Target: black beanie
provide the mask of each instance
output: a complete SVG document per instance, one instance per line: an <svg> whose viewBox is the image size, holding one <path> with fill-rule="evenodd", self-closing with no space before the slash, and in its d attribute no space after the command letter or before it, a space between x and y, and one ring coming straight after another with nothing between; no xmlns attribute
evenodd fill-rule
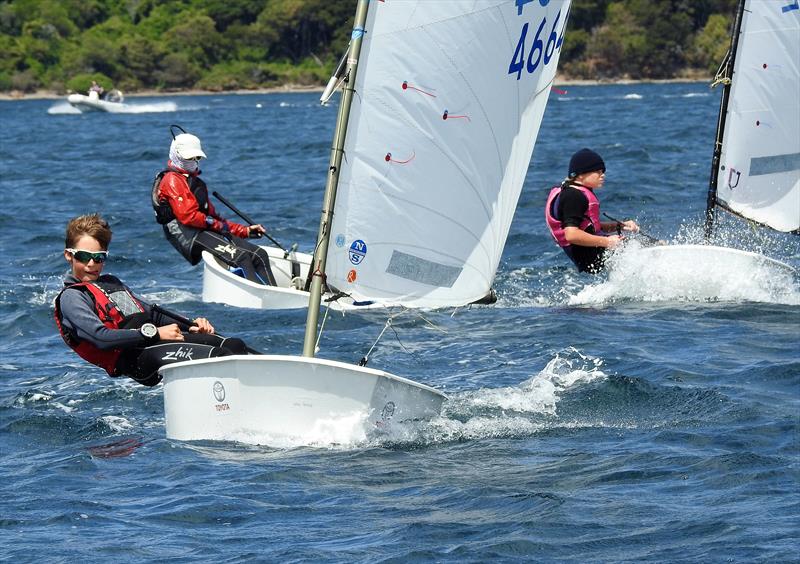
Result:
<svg viewBox="0 0 800 564"><path fill-rule="evenodd" d="M600 170L605 171L605 165L601 156L595 152L587 148L583 148L574 154L570 159L568 177L573 178L581 174Z"/></svg>

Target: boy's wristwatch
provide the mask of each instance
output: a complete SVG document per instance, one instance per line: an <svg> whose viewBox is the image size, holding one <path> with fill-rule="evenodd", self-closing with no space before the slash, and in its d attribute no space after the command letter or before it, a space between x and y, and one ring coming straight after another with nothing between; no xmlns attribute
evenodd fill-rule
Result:
<svg viewBox="0 0 800 564"><path fill-rule="evenodd" d="M158 328L152 323L144 323L139 329L139 331L149 344L150 343L155 342L159 340L158 335Z"/></svg>

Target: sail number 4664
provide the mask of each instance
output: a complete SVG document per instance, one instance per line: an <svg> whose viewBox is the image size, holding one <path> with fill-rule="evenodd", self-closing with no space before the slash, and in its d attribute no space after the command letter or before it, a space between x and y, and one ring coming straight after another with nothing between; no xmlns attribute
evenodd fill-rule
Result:
<svg viewBox="0 0 800 564"><path fill-rule="evenodd" d="M520 80L524 68L530 75L536 71L540 64L547 65L551 59L556 50L562 46L567 18L565 18L559 34L557 29L561 15L561 10L559 10L552 24L549 34L545 31L547 22L547 17L542 19L532 40L530 50L526 50L526 41L530 25L528 21L523 25L517 45L509 65L508 74L517 74L517 80ZM516 0L518 15L522 15L524 5L536 1L536 0ZM541 6L546 6L550 0L537 0ZM541 34L546 33L546 38Z"/></svg>

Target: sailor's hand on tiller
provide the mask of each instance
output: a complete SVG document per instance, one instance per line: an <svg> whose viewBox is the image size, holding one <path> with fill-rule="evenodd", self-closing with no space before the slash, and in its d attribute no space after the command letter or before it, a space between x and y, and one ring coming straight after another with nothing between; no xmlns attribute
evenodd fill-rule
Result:
<svg viewBox="0 0 800 564"><path fill-rule="evenodd" d="M639 227L637 223L633 220L627 220L623 222L622 221L622 226L623 230L628 231L634 232L635 233L639 231Z"/></svg>
<svg viewBox="0 0 800 564"><path fill-rule="evenodd" d="M194 325L189 328L190 333L195 333L214 334L214 328L210 322L205 318L200 317L193 320Z"/></svg>
<svg viewBox="0 0 800 564"><path fill-rule="evenodd" d="M619 235L610 235L605 238L606 240L606 248L613 249L620 245L623 241L623 237Z"/></svg>
<svg viewBox="0 0 800 564"><path fill-rule="evenodd" d="M263 236L266 232L263 226L258 224L248 226L249 234L249 238L259 238Z"/></svg>
<svg viewBox="0 0 800 564"><path fill-rule="evenodd" d="M184 339L183 335L180 330L179 326L174 323L165 326L159 327L158 330L159 339L169 341L183 341Z"/></svg>

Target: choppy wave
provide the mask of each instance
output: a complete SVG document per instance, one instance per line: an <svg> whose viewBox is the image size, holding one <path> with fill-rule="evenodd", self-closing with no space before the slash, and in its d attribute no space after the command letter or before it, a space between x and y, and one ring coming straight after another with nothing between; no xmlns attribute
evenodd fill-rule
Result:
<svg viewBox="0 0 800 564"><path fill-rule="evenodd" d="M1 218L5 266L0 275L0 476L6 516L0 526L12 538L7 558L26 561L46 547L49 560L94 559L105 550L126 559L157 561L202 553L206 559L406 561L505 560L796 560L796 467L799 309L791 295L756 295L749 268L733 271L735 283L752 289L724 301L691 282L685 297L674 279L655 284L637 277L635 260L623 278L579 274L546 232L541 210L550 184L562 177L570 153L585 145L598 149L609 165L610 180L601 197L604 210L636 221L673 244L702 244L704 237L684 221L702 215L720 91L693 97L698 85L569 86L569 95L548 106L496 281L499 303L450 312L422 312L440 331L416 319L393 324L372 354L373 364L438 387L450 396L440 417L364 433L361 413L321 423L310 435L289 440L248 435L239 442L167 440L163 390L108 376L67 349L56 331L50 302L61 286L63 227L75 215L98 210L112 222L114 258L107 267L147 299L210 318L223 331L269 353L296 353L302 346L306 311L262 311L201 302L202 268L189 266L164 239L150 209L149 188L166 155L168 115L56 117L45 113L52 101L30 100L0 104L6 142L1 179L8 197ZM175 119L201 137L210 150L204 177L252 213L276 223L303 246L313 248L335 116L318 108L317 94L174 97L180 107L214 109ZM328 317L321 344L328 357L357 361L378 338L386 316L364 314ZM768 236L739 222L737 227L717 229L712 244L765 254L794 266L800 264L798 238ZM631 91L645 96L640 102L623 99Z"/></svg>

